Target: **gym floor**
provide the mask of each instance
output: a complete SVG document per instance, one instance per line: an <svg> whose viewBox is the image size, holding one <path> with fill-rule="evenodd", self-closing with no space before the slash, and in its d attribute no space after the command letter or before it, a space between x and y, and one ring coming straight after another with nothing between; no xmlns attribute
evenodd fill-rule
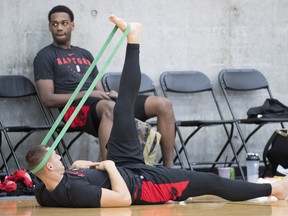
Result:
<svg viewBox="0 0 288 216"><path fill-rule="evenodd" d="M113 215L122 216L157 216L191 216L195 215L199 216L204 215L214 216L215 215L252 216L258 215L265 216L288 216L288 201L270 201L263 199L241 202L230 202L214 196L205 196L195 197L184 202L157 205L137 206L133 206L126 208L104 208L100 209L82 208L54 208L40 207L33 196L20 196L18 197L5 197L0 199L0 215L3 216L13 215L30 216L34 215L41 216L61 216L65 215L76 216L96 216L94 215L109 216Z"/></svg>

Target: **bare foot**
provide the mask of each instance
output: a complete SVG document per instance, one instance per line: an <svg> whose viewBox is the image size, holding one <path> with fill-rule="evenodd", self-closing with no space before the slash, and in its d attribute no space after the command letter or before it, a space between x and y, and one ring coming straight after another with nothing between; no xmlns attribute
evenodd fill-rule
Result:
<svg viewBox="0 0 288 216"><path fill-rule="evenodd" d="M280 180L273 183L272 184L272 194L270 194L276 197L281 200L284 200L288 198L288 176L285 176L284 178Z"/></svg>
<svg viewBox="0 0 288 216"><path fill-rule="evenodd" d="M136 44L140 42L140 37L142 30L142 24L137 22L132 22L131 24L130 22L131 28L131 29L127 36L127 39L128 43L132 43ZM127 22L126 22L121 18L119 18L112 14L112 15L109 16L109 20L112 22L123 32L125 31L127 26Z"/></svg>

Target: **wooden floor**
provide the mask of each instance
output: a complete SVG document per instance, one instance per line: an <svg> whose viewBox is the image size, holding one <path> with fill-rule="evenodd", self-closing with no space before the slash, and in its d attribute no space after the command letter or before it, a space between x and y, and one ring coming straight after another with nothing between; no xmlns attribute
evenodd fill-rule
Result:
<svg viewBox="0 0 288 216"><path fill-rule="evenodd" d="M288 201L264 202L255 201L239 202L229 202L214 196L202 196L183 202L159 205L139 206L132 206L128 208L107 208L99 209L83 208L79 209L71 208L48 208L40 207L35 200L34 197L24 198L19 197L6 199L1 198L0 203L0 216L7 216L17 215L26 216L35 215L40 216L61 216L65 215L74 216L99 216L97 215L106 216L171 216L191 216L195 215L199 216L206 215L212 216L216 215L251 216L259 215L264 216L288 216Z"/></svg>

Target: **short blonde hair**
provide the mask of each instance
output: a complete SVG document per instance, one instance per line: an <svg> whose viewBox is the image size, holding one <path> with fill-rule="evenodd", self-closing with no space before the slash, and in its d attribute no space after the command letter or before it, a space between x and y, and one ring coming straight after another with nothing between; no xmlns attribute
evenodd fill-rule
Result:
<svg viewBox="0 0 288 216"><path fill-rule="evenodd" d="M48 151L48 146L46 145L39 145L35 147L34 147L28 151L25 158L25 162L28 169L30 170L34 169L37 165L39 165Z"/></svg>

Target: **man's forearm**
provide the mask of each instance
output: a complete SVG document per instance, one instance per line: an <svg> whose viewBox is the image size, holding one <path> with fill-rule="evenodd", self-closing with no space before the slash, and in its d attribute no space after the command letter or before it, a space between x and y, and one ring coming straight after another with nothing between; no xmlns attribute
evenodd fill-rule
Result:
<svg viewBox="0 0 288 216"><path fill-rule="evenodd" d="M41 98L42 103L47 107L52 108L59 108L64 107L70 98L72 94L51 94L51 95ZM75 100L80 99L84 96L85 92L79 92L75 99Z"/></svg>
<svg viewBox="0 0 288 216"><path fill-rule="evenodd" d="M101 205L101 207L117 207L130 206L132 201L132 199L130 193L126 184L123 178L120 174L113 161L103 161L99 163L99 166L96 166L96 169L105 170L109 176L109 177L111 184L111 189L108 189L102 188Z"/></svg>
<svg viewBox="0 0 288 216"><path fill-rule="evenodd" d="M124 193L130 196L130 193L125 182L123 178L114 164L112 165L110 164L105 167L110 179L111 184L112 188L113 191L124 194Z"/></svg>

